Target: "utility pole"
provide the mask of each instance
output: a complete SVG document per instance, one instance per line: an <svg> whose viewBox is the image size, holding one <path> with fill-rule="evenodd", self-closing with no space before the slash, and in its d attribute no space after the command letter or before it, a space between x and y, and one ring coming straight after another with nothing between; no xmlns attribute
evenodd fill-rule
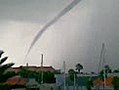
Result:
<svg viewBox="0 0 119 90"><path fill-rule="evenodd" d="M64 60L63 64L64 72L64 90L66 90L66 65Z"/></svg>
<svg viewBox="0 0 119 90"><path fill-rule="evenodd" d="M106 70L104 66L104 90L106 90Z"/></svg>
<svg viewBox="0 0 119 90"><path fill-rule="evenodd" d="M76 90L76 73L74 71L74 90Z"/></svg>
<svg viewBox="0 0 119 90"><path fill-rule="evenodd" d="M105 43L102 43L102 47L100 55L100 59L98 69L98 74L102 68L103 70L103 81L104 79L103 86L103 90L105 90L106 86L106 76L105 63L106 63L105 60L105 51L106 51L105 47Z"/></svg>
<svg viewBox="0 0 119 90"><path fill-rule="evenodd" d="M43 84L43 54L41 54L41 84Z"/></svg>
<svg viewBox="0 0 119 90"><path fill-rule="evenodd" d="M105 50L106 52L105 44L103 42L102 47L100 58L100 64L99 68L102 67L103 69L103 81L104 79L103 86L103 90L106 90L106 75L105 62L106 64L105 57Z"/></svg>
<svg viewBox="0 0 119 90"><path fill-rule="evenodd" d="M105 50L105 44L103 42L103 50L104 48L103 53L103 58L102 56L103 61L103 65L102 65L104 69L104 73L103 71L104 75L104 90L106 90L106 73L105 62L106 64L105 57L105 52L106 48Z"/></svg>

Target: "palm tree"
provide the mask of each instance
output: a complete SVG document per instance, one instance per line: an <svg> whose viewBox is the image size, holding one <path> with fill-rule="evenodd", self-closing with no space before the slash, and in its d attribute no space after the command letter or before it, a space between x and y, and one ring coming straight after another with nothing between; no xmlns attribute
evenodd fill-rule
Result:
<svg viewBox="0 0 119 90"><path fill-rule="evenodd" d="M106 74L113 72L112 71L109 65L105 65L104 67L106 72Z"/></svg>
<svg viewBox="0 0 119 90"><path fill-rule="evenodd" d="M68 72L69 77L71 81L74 81L74 77L75 73L74 69L69 69Z"/></svg>
<svg viewBox="0 0 119 90"><path fill-rule="evenodd" d="M0 51L0 59L1 57L0 63L0 82L4 82L8 77L6 79L6 70L12 66L15 64L13 63L2 64L9 58L7 57L1 58L2 54L5 52L1 50Z"/></svg>
<svg viewBox="0 0 119 90"><path fill-rule="evenodd" d="M103 71L102 69L99 73L99 77L104 81L104 74L105 74L105 78L107 78L109 72L110 74L112 71L109 65L105 65ZM105 73L104 72L105 69Z"/></svg>
<svg viewBox="0 0 119 90"><path fill-rule="evenodd" d="M76 67L75 65L77 71L78 71L79 74L80 72L83 68L83 67L79 62L77 65L76 63Z"/></svg>
<svg viewBox="0 0 119 90"><path fill-rule="evenodd" d="M74 89L72 90L76 90L76 87L77 77L76 73L74 69L69 69L68 73L69 77L70 82L71 80L71 86L73 83L74 88L73 86Z"/></svg>
<svg viewBox="0 0 119 90"><path fill-rule="evenodd" d="M87 90L91 90L91 87L93 87L93 81L90 77L86 83L86 86Z"/></svg>

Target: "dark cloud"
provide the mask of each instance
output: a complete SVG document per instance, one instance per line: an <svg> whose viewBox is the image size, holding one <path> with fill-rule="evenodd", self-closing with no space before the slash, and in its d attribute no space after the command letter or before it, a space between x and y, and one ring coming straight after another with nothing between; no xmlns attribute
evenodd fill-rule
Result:
<svg viewBox="0 0 119 90"><path fill-rule="evenodd" d="M41 22L39 23L46 21L51 18L52 18L52 16L56 14L58 11L62 9L65 4L67 4L67 2L68 0L59 1L53 0L0 0L0 10L1 16L0 14L0 19L21 20L26 21Z"/></svg>
<svg viewBox="0 0 119 90"><path fill-rule="evenodd" d="M99 57L101 50L102 43L105 43L106 50L106 54L105 56L106 60L106 64L109 64L111 67L116 68L118 67L119 60L119 49L118 51L119 45L119 24L119 9L118 11L119 5L119 0L82 0L82 2L78 5L70 12L66 15L62 17L59 21L49 28L48 32L46 32L38 42L30 54L27 61L32 64L33 63L38 64L41 52L43 52L45 57L44 59L44 63L45 65L49 64L59 68L60 67L62 66L62 63L65 59L67 66L67 68L74 68L75 64L79 62L83 64L84 66L84 71L97 71L99 62ZM68 0L0 0L0 33L5 33L1 35L2 39L0 37L1 46L5 51L10 53L10 55L13 51L18 54L16 55L12 55L12 58L16 58L12 61L16 61L16 64L23 63L22 58L23 60L25 55L30 44L33 39L33 35L35 35L36 31L40 30L38 27L38 23L35 27L32 23L37 22L42 23L45 24L49 21L55 16L67 5L72 1ZM14 22L11 29L11 25L6 25L6 21L10 21L11 20L15 21ZM32 22L31 24L25 25L21 22L26 21L25 23L30 22ZM22 23L22 25L16 25L17 21L18 19L18 22ZM9 31L9 29L13 31L6 32L5 30ZM13 33L14 35L14 40L12 36L12 35ZM4 40L7 40L7 43L4 42ZM12 39L12 44L10 39L8 38ZM21 54L19 56L19 53L23 53ZM22 38L21 40L21 36L22 34Z"/></svg>

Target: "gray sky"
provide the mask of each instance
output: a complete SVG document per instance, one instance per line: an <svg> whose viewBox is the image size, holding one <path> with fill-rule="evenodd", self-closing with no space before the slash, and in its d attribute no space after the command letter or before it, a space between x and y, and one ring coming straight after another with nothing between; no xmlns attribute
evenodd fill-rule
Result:
<svg viewBox="0 0 119 90"><path fill-rule="evenodd" d="M105 42L106 48L106 54L105 56L106 60L106 64L108 64L113 68L118 68L119 60L118 61L119 55L119 49L118 51L119 43L119 30L118 32L119 26L119 9L118 11L119 5L119 0L83 0L75 7L69 12L54 24L50 27L48 29L42 36L35 45L29 55L27 59L24 61L25 56L28 49L34 37L41 28L48 22L54 18L65 6L69 4L72 0L0 0L0 43L1 41L0 49L5 51L5 55L9 55L9 59L8 62L15 62L15 66L23 65L27 62L31 65L40 65L40 54L43 53L44 55L44 65L51 65L55 67L56 68L62 68L63 61L65 60L67 65L67 69L72 68L74 68L77 63L81 63L84 67L84 71L97 71L97 67L99 62L99 55L101 51L101 46L103 42Z"/></svg>

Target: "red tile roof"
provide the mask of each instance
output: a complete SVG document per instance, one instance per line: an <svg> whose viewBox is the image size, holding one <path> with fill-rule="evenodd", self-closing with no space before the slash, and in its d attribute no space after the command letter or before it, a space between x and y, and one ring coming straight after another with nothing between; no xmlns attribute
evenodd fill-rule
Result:
<svg viewBox="0 0 119 90"><path fill-rule="evenodd" d="M25 85L28 81L29 80L25 78L21 78L19 82L17 83L20 85Z"/></svg>
<svg viewBox="0 0 119 90"><path fill-rule="evenodd" d="M106 79L106 86L112 86L112 82L113 78L112 76L108 77ZM103 86L104 82L100 79L99 78L95 80L94 83L96 86Z"/></svg>
<svg viewBox="0 0 119 90"><path fill-rule="evenodd" d="M28 81L28 79L24 78L19 77L21 76L13 76L13 77L8 79L5 83L5 84L12 85L25 85Z"/></svg>
<svg viewBox="0 0 119 90"><path fill-rule="evenodd" d="M41 67L33 66L24 66L22 67L32 71L43 71L41 70L46 71L55 71L55 69L51 66L45 66ZM12 71L17 72L22 68L20 67L13 67L9 70Z"/></svg>

